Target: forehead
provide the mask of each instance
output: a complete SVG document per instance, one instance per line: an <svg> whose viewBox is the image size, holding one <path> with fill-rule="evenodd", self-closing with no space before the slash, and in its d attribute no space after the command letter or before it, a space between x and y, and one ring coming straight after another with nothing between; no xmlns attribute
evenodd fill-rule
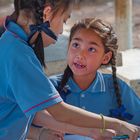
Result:
<svg viewBox="0 0 140 140"><path fill-rule="evenodd" d="M77 31L73 36L71 41L74 42L74 41L78 41L78 42L83 44L86 45L95 45L101 48L104 48L104 44L102 38L94 31L90 29L81 29Z"/></svg>
<svg viewBox="0 0 140 140"><path fill-rule="evenodd" d="M93 41L97 42L95 41L102 42L102 41L101 37L94 31L95 30L82 28L77 31L75 33L72 38L72 39L77 38L79 38L83 40L89 41Z"/></svg>

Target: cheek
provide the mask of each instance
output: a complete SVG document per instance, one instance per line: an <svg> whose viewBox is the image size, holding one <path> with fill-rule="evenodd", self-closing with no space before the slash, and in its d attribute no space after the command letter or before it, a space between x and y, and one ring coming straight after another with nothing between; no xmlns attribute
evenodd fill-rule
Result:
<svg viewBox="0 0 140 140"><path fill-rule="evenodd" d="M53 33L54 31L56 35L58 35L62 33L63 31L63 23L61 19L58 20L54 22L53 23L51 27L53 31Z"/></svg>
<svg viewBox="0 0 140 140"><path fill-rule="evenodd" d="M94 69L98 69L101 65L102 61L101 57L100 60L97 55L97 57L95 56L87 59L87 63L88 69L93 70Z"/></svg>
<svg viewBox="0 0 140 140"><path fill-rule="evenodd" d="M71 65L73 61L74 57L72 53L69 51L67 55L67 61L68 65Z"/></svg>

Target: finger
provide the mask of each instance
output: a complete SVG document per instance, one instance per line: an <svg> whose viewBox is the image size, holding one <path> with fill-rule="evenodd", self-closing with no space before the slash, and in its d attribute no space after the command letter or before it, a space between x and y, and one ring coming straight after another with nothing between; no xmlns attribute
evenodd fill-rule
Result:
<svg viewBox="0 0 140 140"><path fill-rule="evenodd" d="M54 134L60 137L64 137L64 134Z"/></svg>
<svg viewBox="0 0 140 140"><path fill-rule="evenodd" d="M61 140L63 140L64 139L64 135L55 135Z"/></svg>
<svg viewBox="0 0 140 140"><path fill-rule="evenodd" d="M129 140L137 140L137 136L135 132L130 136Z"/></svg>
<svg viewBox="0 0 140 140"><path fill-rule="evenodd" d="M116 136L117 132L116 134L116 131L109 129L105 130L105 132L103 134L103 136L107 137L111 137Z"/></svg>

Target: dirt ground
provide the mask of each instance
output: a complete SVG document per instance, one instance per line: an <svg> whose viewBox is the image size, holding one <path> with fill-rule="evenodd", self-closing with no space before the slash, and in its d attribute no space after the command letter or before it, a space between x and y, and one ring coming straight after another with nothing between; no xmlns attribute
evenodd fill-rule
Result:
<svg viewBox="0 0 140 140"><path fill-rule="evenodd" d="M109 22L113 25L115 24L115 10L114 1L116 0L106 0L103 2L100 1L102 0L97 0L96 2L88 0L83 3L81 3L79 7L77 5L76 8L72 14L71 19L70 19L65 27L65 31L68 32L70 28L76 20L78 20L85 17L98 17L103 19ZM140 0L132 0L133 2L133 36L133 40L134 48L140 48L140 7ZM9 5L4 6L0 6L0 17L2 17L9 14L12 11L13 7L10 3Z"/></svg>

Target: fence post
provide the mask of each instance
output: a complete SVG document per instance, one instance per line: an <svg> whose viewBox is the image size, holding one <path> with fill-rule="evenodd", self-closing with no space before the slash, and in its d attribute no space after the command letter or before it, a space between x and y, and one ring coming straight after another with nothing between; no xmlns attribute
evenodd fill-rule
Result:
<svg viewBox="0 0 140 140"><path fill-rule="evenodd" d="M133 48L132 30L132 0L115 0L115 28L118 36L119 50L121 50L121 51Z"/></svg>

